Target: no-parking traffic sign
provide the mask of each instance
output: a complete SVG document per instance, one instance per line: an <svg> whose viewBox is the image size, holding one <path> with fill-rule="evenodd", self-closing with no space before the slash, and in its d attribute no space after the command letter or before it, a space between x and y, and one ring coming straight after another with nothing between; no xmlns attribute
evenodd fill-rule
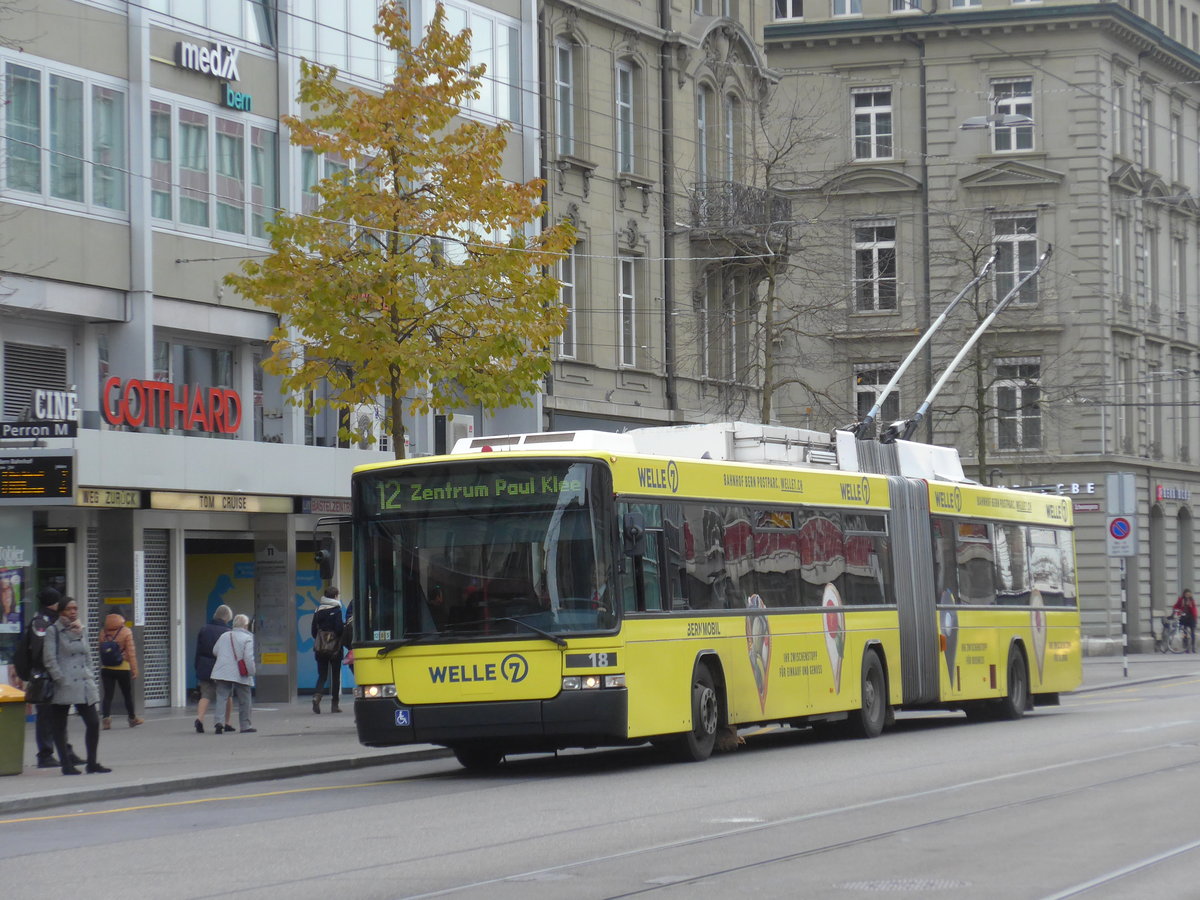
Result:
<svg viewBox="0 0 1200 900"><path fill-rule="evenodd" d="M1137 537L1134 519L1128 516L1109 516L1107 522L1107 555L1111 557L1131 557L1137 555Z"/></svg>

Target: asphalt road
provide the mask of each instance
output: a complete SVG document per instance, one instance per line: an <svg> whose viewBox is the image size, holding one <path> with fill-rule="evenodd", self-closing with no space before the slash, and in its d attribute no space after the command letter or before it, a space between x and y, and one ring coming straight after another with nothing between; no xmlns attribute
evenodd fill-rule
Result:
<svg viewBox="0 0 1200 900"><path fill-rule="evenodd" d="M448 759L17 815L0 820L0 880L6 897L172 898L536 898L695 897L864 898L886 894L921 898L1200 897L1200 829L1192 798L1200 771L1200 679L1186 678L1068 696L1060 708L1041 708L1018 722L969 723L959 714L901 715L895 728L876 741L821 739L809 732L784 729L749 736L740 751L699 764L668 763L649 747L516 758L486 778L468 773Z"/></svg>

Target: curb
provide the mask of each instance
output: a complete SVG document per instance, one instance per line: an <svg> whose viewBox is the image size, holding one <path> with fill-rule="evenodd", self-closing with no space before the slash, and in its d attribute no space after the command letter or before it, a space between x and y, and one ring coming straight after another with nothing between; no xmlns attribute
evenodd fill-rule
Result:
<svg viewBox="0 0 1200 900"><path fill-rule="evenodd" d="M38 810L83 803L156 796L176 791L197 790L265 780L280 779L385 765L445 758L454 755L444 747L379 755L323 759L277 766L264 766L227 772L159 779L151 782L118 784L59 793L23 795L0 802L0 815Z"/></svg>
<svg viewBox="0 0 1200 900"><path fill-rule="evenodd" d="M1069 694L1074 695L1136 685L1150 683L1200 676L1200 672L1188 672L1175 674L1124 679L1091 686L1077 688Z"/></svg>

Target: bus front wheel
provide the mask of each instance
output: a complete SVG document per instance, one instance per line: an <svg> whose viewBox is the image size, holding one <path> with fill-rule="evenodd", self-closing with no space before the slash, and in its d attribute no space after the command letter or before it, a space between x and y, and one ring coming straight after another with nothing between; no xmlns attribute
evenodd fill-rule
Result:
<svg viewBox="0 0 1200 900"><path fill-rule="evenodd" d="M465 768L472 771L489 771L498 767L503 760L505 755L503 751L492 747L472 745L465 745L452 748L455 756L459 763Z"/></svg>
<svg viewBox="0 0 1200 900"><path fill-rule="evenodd" d="M860 708L850 712L849 725L851 733L858 737L873 738L880 735L888 718L888 703L885 678L882 665L877 654L869 651L863 658L861 701Z"/></svg>
<svg viewBox="0 0 1200 900"><path fill-rule="evenodd" d="M697 762L708 759L714 748L720 717L720 704L711 672L706 665L697 665L693 676L691 689L692 729L675 742L675 755L681 760Z"/></svg>

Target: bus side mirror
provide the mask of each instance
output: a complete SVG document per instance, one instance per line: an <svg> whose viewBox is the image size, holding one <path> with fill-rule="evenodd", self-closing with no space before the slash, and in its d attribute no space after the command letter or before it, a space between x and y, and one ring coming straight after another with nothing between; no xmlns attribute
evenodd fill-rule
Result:
<svg viewBox="0 0 1200 900"><path fill-rule="evenodd" d="M638 512L625 513L623 521L624 555L631 557L639 558L645 555L646 543L646 531L644 514Z"/></svg>
<svg viewBox="0 0 1200 900"><path fill-rule="evenodd" d="M319 539L318 548L314 554L314 559L319 571L321 580L325 583L333 578L333 547L332 540L326 537Z"/></svg>

